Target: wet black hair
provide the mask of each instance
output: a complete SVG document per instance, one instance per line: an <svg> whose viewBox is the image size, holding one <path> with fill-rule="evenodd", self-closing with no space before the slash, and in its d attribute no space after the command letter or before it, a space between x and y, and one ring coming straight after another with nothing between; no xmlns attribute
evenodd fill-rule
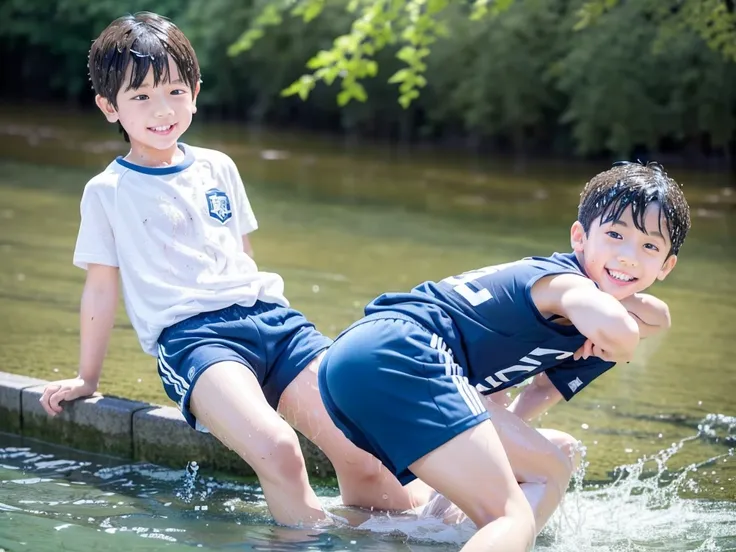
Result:
<svg viewBox="0 0 736 552"><path fill-rule="evenodd" d="M170 80L169 55L174 61L181 77L190 87L193 92L200 79L200 69L194 50L189 41L180 29L165 17L149 12L141 12L134 15L125 15L113 21L99 36L94 42L90 50L88 64L90 78L95 92L108 101L117 109L116 96L121 89L135 89L141 86L152 67L155 87ZM126 70L132 62L132 70L129 81L125 82ZM119 126L127 143L130 139L124 129Z"/></svg>
<svg viewBox="0 0 736 552"><path fill-rule="evenodd" d="M660 163L652 162L645 163L621 161L614 163L612 168L593 177L583 189L578 210L578 219L587 234L594 220L599 219L600 224L618 221L627 208L631 207L634 224L638 230L647 233L644 223L645 211L650 204L655 202L659 204L660 210L659 232L661 232L661 220L665 220L671 244L668 256L678 253L691 227L690 209L680 186L674 179L670 178Z"/></svg>

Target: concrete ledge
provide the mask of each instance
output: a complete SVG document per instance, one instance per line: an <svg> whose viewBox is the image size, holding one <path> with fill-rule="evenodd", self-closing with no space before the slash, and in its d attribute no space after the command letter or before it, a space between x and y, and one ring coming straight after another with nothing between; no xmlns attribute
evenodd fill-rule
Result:
<svg viewBox="0 0 736 552"><path fill-rule="evenodd" d="M132 421L133 415L136 411L149 407L146 403L96 395L90 398L65 403L63 412L51 419L38 402L45 385L39 385L23 389L21 397L22 419L21 434L39 439L93 452L128 458L133 456Z"/></svg>
<svg viewBox="0 0 736 552"><path fill-rule="evenodd" d="M53 418L49 417L38 402L47 381L0 372L0 431L24 435L48 442L97 453L101 453L139 461L145 461L181 469L187 462L195 461L204 469L243 475L254 474L253 470L237 455L211 435L192 430L186 423L178 409L129 400L98 395L64 404L64 412ZM303 436L299 436L309 475L316 477L334 477L334 469L323 453Z"/></svg>
<svg viewBox="0 0 736 552"><path fill-rule="evenodd" d="M202 468L247 475L254 475L253 470L236 454L227 448L212 435L193 430L185 421L179 410L172 407L153 407L133 413L132 428L134 459L181 468L194 459Z"/></svg>
<svg viewBox="0 0 736 552"><path fill-rule="evenodd" d="M194 459L204 469L247 475L255 475L253 469L235 453L210 434L192 430L178 409L171 407L154 407L138 411L133 414L133 441L134 459L181 468ZM308 472L311 476L326 477L335 475L331 464L322 452L302 435L298 433Z"/></svg>
<svg viewBox="0 0 736 552"><path fill-rule="evenodd" d="M26 388L43 384L43 380L8 373L0 372L0 429L12 433L20 433L21 429L21 396L22 390Z"/></svg>

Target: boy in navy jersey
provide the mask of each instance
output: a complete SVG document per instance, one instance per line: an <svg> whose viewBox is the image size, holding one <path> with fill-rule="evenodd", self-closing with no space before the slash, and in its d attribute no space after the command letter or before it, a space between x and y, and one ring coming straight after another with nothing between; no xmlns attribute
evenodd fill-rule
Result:
<svg viewBox="0 0 736 552"><path fill-rule="evenodd" d="M366 306L366 316L341 334L326 355L319 371L319 385L327 410L340 429L357 445L378 457L405 484L418 477L454 503L479 529L462 550L524 550L532 545L535 535L560 501L571 472L571 465L556 471L557 485L547 485L536 499L527 500L517 482L531 481L523 475L559 462L546 439L521 421L536 417L564 397L567 401L616 363L630 361L641 338L670 324L666 304L641 292L671 272L690 226L689 208L679 186L658 164L620 163L593 178L582 191L578 217L571 229L572 252L490 266L434 282L425 282L407 293L386 293ZM489 396L535 376L532 384L523 389L508 410Z"/></svg>

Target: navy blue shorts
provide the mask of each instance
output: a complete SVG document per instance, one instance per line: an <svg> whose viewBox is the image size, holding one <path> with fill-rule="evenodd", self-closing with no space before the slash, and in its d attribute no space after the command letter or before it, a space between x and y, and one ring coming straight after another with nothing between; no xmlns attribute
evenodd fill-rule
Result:
<svg viewBox="0 0 736 552"><path fill-rule="evenodd" d="M341 334L327 352L319 369L319 387L326 409L336 425L354 444L377 457L404 485L417 477L408 468L411 464L463 432L490 418L478 393L463 374L463 368L454 362L453 355L441 337L414 321L396 314L383 313L366 317Z"/></svg>
<svg viewBox="0 0 736 552"><path fill-rule="evenodd" d="M193 428L202 429L189 409L191 392L198 378L209 367L222 361L233 361L242 364L253 372L261 386L268 403L275 409L284 390L309 363L315 357L333 342L321 333L298 311L275 304L258 301L251 308L235 305L216 311L202 313L184 320L164 330L158 340L158 371L168 397L178 404L186 420Z"/></svg>

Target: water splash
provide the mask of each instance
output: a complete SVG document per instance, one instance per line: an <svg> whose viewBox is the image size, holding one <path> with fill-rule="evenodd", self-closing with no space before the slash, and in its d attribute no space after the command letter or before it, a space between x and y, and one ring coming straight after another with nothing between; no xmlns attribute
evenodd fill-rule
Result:
<svg viewBox="0 0 736 552"><path fill-rule="evenodd" d="M333 489L320 493L323 506L351 520L350 524L335 518L336 525L318 530L295 530L274 526L259 485L230 480L221 481L201 473L199 466L191 462L186 469L172 470L149 464L117 464L99 457L72 460L70 451L39 447L0 447L0 523L9 527L9 536L0 534L0 547L50 532L77 549L93 549L99 534L111 539L110 547L128 547L148 551L170 550L170 546L283 550L366 550L392 552L408 549L431 552L456 549L476 531L471 523L445 524L441 518L412 515L381 515L341 508ZM605 481L585 480L587 464L584 457L581 471L576 474L564 503L537 540L537 552L631 552L683 550L709 552L736 550L736 504L732 501L736 484L736 460L731 447L736 443L736 418L714 414L699 420L677 418L678 426L686 429L685 437L651 455L613 469ZM34 550L53 550L37 543ZM4 435L0 443L11 444Z"/></svg>
<svg viewBox="0 0 736 552"><path fill-rule="evenodd" d="M614 468L610 482L585 484L585 470L588 465L584 457L579 471L575 474L564 502L537 539L535 550L547 552L631 552L685 550L702 552L736 550L736 502L699 499L703 486L723 482L725 470L736 468L733 447L720 454L679 468L672 468L678 454L690 443L700 441L732 443L736 432L736 418L718 414L710 414L697 425L697 432L652 455L642 457L635 462ZM358 528L414 541L462 544L475 532L475 526L467 519L454 525L442 522L452 511L434 508L434 516L418 515L389 516L375 515Z"/></svg>

